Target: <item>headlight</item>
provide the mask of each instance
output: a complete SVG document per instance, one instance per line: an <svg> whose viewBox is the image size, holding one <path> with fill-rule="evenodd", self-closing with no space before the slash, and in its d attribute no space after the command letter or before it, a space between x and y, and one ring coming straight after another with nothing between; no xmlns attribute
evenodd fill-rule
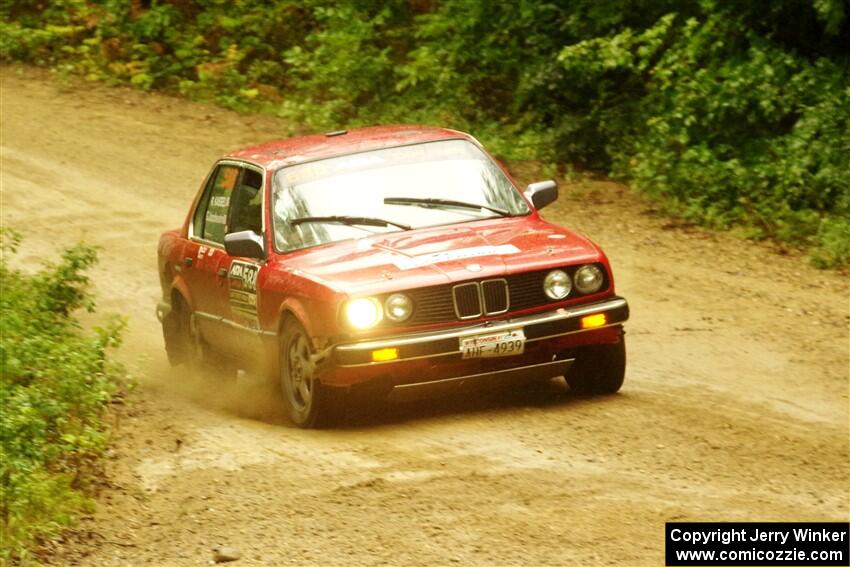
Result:
<svg viewBox="0 0 850 567"><path fill-rule="evenodd" d="M584 294L594 293L600 289L603 283L603 273L601 269L594 265L584 265L577 270L574 275L574 282L578 291Z"/></svg>
<svg viewBox="0 0 850 567"><path fill-rule="evenodd" d="M376 325L382 319L382 311L380 303L374 298L357 298L349 301L345 307L345 314L348 321L352 326L358 329L367 329Z"/></svg>
<svg viewBox="0 0 850 567"><path fill-rule="evenodd" d="M564 298L571 292L572 283L567 273L561 270L553 270L545 277L543 287L545 292L548 297L554 300L559 300Z"/></svg>
<svg viewBox="0 0 850 567"><path fill-rule="evenodd" d="M389 296L384 303L384 310L388 319L397 322L402 322L409 318L413 309L413 305L411 299L406 295L398 293Z"/></svg>

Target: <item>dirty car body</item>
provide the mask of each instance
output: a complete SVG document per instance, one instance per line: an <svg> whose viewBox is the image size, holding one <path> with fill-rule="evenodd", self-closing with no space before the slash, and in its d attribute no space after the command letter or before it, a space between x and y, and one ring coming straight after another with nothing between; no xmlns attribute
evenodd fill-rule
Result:
<svg viewBox="0 0 850 567"><path fill-rule="evenodd" d="M396 125L301 137L248 148L225 156L214 165L198 191L182 227L162 234L158 249L162 299L157 308L170 361L201 368L215 358L242 368L265 372L279 380L289 415L299 426L316 426L338 415L350 390L361 390L393 400L404 400L477 382L488 384L566 376L571 388L591 393L611 393L620 389L626 364L622 324L628 317L627 301L615 294L612 270L603 251L586 237L541 219L538 210L555 200L558 188L549 180L520 189L508 172L469 135L449 129Z"/></svg>

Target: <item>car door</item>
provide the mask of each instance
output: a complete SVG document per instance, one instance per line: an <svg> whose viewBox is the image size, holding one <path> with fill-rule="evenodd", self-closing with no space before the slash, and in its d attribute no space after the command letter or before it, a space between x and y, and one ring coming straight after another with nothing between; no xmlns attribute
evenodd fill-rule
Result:
<svg viewBox="0 0 850 567"><path fill-rule="evenodd" d="M219 271L228 273L224 283L227 301L225 320L228 327L234 331L224 348L233 356L240 358L254 354L261 346L258 308L259 298L257 283L259 275L265 264L264 260L255 258L233 257L226 254L219 264ZM262 169L245 162L242 167L237 184L233 191L228 213L226 232L231 233L249 230L264 236L263 207L263 193L264 181ZM251 366L246 363L243 368Z"/></svg>
<svg viewBox="0 0 850 567"><path fill-rule="evenodd" d="M193 298L195 319L202 337L210 346L217 347L227 343L229 332L224 321L229 314L229 305L226 286L229 259L224 250L224 239L231 199L243 169L238 162L219 162L208 177L205 189L195 209L189 231L189 242L185 249L183 264L184 275Z"/></svg>

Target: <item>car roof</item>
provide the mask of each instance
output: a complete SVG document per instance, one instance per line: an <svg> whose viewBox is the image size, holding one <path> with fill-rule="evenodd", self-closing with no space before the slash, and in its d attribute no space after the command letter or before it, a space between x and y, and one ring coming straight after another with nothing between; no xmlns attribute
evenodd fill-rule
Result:
<svg viewBox="0 0 850 567"><path fill-rule="evenodd" d="M398 146L448 139L465 139L475 141L470 135L450 129L416 125L369 126L350 130L301 136L260 144L229 153L226 157L250 161L267 169L272 170L288 165L330 157Z"/></svg>

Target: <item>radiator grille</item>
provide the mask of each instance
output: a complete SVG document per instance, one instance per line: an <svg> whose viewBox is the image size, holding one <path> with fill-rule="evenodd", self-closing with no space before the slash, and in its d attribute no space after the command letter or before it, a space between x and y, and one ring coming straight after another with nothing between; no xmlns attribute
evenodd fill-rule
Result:
<svg viewBox="0 0 850 567"><path fill-rule="evenodd" d="M543 287L543 282L549 270L544 271L531 272L509 276L507 278L510 295L510 308L513 310L519 310L543 305L551 301L545 294Z"/></svg>
<svg viewBox="0 0 850 567"><path fill-rule="evenodd" d="M406 292L411 298L414 304L414 311L410 320L410 324L423 324L456 320L456 315L452 299L452 285L442 285L412 290Z"/></svg>
<svg viewBox="0 0 850 567"><path fill-rule="evenodd" d="M508 311L509 301L507 281L503 279L497 280L489 280L481 282L481 290L483 298L484 312L489 315L493 315L503 313Z"/></svg>
<svg viewBox="0 0 850 567"><path fill-rule="evenodd" d="M455 311L458 318L465 319L477 317L482 314L479 290L479 285L476 281L470 283L455 285L452 291L454 300Z"/></svg>
<svg viewBox="0 0 850 567"><path fill-rule="evenodd" d="M470 319L487 314L497 314L508 311L513 312L545 305L554 302L543 292L543 282L550 269L541 270L510 275L500 279L466 282L456 285L446 284L403 291L412 298L414 305L413 316L404 324L409 325L429 324L456 320L459 318ZM572 277L574 266L562 268ZM608 278L606 273L602 289L606 289L608 285ZM577 296L574 289L570 297Z"/></svg>

